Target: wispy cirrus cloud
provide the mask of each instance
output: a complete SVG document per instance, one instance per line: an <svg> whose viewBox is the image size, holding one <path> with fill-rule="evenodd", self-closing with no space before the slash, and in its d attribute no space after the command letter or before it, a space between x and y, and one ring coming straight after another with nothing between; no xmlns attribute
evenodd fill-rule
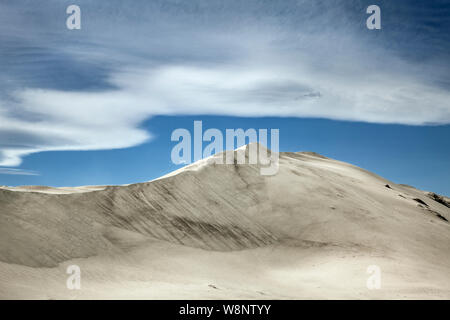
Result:
<svg viewBox="0 0 450 320"><path fill-rule="evenodd" d="M344 120L419 125L450 123L450 82L448 73L442 71L450 66L444 44L448 36L440 30L420 27L431 20L433 26L440 22L432 17L434 11L449 10L449 6L429 6L426 14L410 25L389 22L389 15L383 21L383 30L377 34L364 28L365 8L361 2L349 2L305 1L198 1L183 3L176 1L137 2L125 7L122 2L110 1L107 5L80 1L83 19L81 32L68 31L54 19L43 19L39 25L13 2L1 6L5 13L0 35L3 44L0 63L4 71L0 77L0 166L18 166L24 156L35 152L62 150L99 150L131 147L151 140L152 134L141 127L144 121L155 115L222 115L245 116L314 117ZM65 2L52 2L51 6L38 7L42 17L60 14L64 19ZM381 5L383 10L403 12L387 1ZM417 12L408 7L409 16L397 18L404 22L417 16ZM428 59L421 57L426 50Z"/></svg>
<svg viewBox="0 0 450 320"><path fill-rule="evenodd" d="M0 168L0 174L13 175L28 175L35 176L40 175L38 172L34 171L27 170L14 168Z"/></svg>

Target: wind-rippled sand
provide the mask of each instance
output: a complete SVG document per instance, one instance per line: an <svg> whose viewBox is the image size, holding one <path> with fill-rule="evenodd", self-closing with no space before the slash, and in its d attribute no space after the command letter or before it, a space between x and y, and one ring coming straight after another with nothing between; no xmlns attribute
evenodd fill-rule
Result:
<svg viewBox="0 0 450 320"><path fill-rule="evenodd" d="M437 299L450 299L450 199L391 182L357 167L312 153L280 153L279 174L272 176L261 176L258 165L221 165L205 160L153 181L125 186L62 188L34 187L0 188L0 299L105 299L269 299L273 298L290 299L373 298L396 299L412 298ZM81 267L81 290L68 290L66 268L74 264ZM381 289L369 290L366 284L370 264L381 268Z"/></svg>

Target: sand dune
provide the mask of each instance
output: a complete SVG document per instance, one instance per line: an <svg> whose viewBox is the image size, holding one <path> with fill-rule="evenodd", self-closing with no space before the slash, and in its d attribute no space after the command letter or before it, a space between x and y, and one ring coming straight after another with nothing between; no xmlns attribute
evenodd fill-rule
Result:
<svg viewBox="0 0 450 320"><path fill-rule="evenodd" d="M45 186L22 186L16 187L0 186L0 189L12 191L28 192L32 192L52 194L65 194L80 193L100 190L104 190L107 186L91 186L69 187L57 187L57 188Z"/></svg>
<svg viewBox="0 0 450 320"><path fill-rule="evenodd" d="M104 298L172 299L197 298L257 299L272 298L294 299L299 298L386 298L391 299L414 298L450 298L450 211L448 198L394 183L358 167L308 152L280 153L279 173L273 176L261 176L258 165L218 165L207 159L150 182L121 186L64 188L28 187L0 188L0 298L37 298L41 299ZM80 265L82 272L82 290L66 289L66 267L73 264ZM370 291L366 286L369 265L380 266L382 280L380 289Z"/></svg>

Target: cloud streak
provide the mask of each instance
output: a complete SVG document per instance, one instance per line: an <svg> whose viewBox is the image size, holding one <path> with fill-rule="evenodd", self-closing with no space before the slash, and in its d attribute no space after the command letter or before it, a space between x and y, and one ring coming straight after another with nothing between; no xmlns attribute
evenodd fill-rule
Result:
<svg viewBox="0 0 450 320"><path fill-rule="evenodd" d="M38 172L20 169L12 168L0 168L0 174L13 175L23 175L32 176L36 176L40 175Z"/></svg>

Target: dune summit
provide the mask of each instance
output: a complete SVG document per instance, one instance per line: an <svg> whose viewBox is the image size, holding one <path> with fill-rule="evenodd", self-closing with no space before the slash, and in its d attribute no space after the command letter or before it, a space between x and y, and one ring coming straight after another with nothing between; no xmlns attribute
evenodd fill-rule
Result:
<svg viewBox="0 0 450 320"><path fill-rule="evenodd" d="M258 164L215 164L213 159L204 159L153 181L124 186L61 188L38 187L0 188L0 298L79 299L206 299L210 298L241 299L377 298L396 299L413 298L436 299L450 299L450 211L448 198L394 183L355 166L308 152L280 152L278 174L271 176L260 175ZM81 271L81 290L69 290L66 285L69 265L78 265ZM371 290L366 286L371 266L376 266L381 272L380 288Z"/></svg>

